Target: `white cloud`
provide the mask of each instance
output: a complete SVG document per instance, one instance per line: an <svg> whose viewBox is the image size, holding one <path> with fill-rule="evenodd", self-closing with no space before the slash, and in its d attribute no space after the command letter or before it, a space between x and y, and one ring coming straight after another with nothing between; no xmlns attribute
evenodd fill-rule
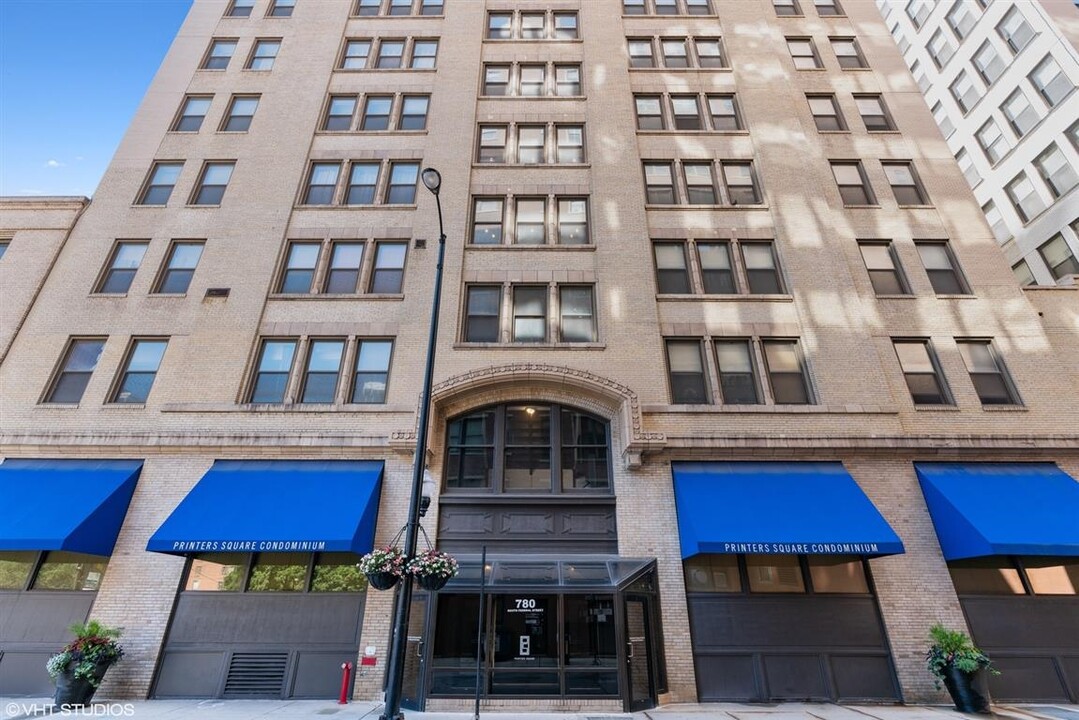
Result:
<svg viewBox="0 0 1079 720"><path fill-rule="evenodd" d="M52 168L57 168L62 167L66 164L54 159L50 159L45 163L45 167Z"/></svg>

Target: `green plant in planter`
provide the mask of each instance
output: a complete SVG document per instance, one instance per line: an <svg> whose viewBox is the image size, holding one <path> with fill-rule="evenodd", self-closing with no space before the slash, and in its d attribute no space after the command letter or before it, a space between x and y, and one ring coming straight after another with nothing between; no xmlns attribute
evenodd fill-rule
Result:
<svg viewBox="0 0 1079 720"><path fill-rule="evenodd" d="M965 673L971 674L980 669L985 669L996 676L1000 674L991 664L990 658L973 644L972 640L965 632L948 629L938 623L929 630L932 644L926 654L927 669L934 677L938 690L947 676L948 667L954 667Z"/></svg>
<svg viewBox="0 0 1079 720"><path fill-rule="evenodd" d="M83 688L89 687L85 703L101 683L106 669L123 657L124 650L117 640L122 635L122 629L108 627L95 620L84 623L77 623L70 626L69 630L76 638L48 660L46 667L51 677L66 690L72 681Z"/></svg>

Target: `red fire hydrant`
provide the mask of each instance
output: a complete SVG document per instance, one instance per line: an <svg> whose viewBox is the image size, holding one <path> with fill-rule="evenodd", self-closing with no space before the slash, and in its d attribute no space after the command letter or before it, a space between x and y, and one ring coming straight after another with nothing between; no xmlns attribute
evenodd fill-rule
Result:
<svg viewBox="0 0 1079 720"><path fill-rule="evenodd" d="M343 705L348 703L348 696L351 673L353 666L351 662L342 663L342 683L338 703Z"/></svg>

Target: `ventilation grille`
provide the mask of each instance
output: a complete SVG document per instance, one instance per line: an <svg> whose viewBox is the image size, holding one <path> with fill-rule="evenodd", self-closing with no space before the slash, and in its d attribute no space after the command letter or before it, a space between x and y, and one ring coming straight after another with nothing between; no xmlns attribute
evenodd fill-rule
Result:
<svg viewBox="0 0 1079 720"><path fill-rule="evenodd" d="M281 697L283 689L288 658L288 653L234 653L231 658L223 695L225 697Z"/></svg>

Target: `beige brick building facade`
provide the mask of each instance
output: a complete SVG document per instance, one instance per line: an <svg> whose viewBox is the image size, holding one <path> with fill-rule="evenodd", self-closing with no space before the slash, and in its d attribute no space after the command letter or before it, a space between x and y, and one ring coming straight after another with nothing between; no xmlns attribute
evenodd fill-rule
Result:
<svg viewBox="0 0 1079 720"><path fill-rule="evenodd" d="M804 14L783 14L779 1L465 0L360 3L356 0L196 0L91 203L0 203L0 233L16 231L0 267L5 296L0 333L0 455L12 459L136 459L144 464L90 615L125 628L127 659L111 671L101 693L116 697L158 696L190 560L145 550L151 537L217 460L371 460L384 462L375 543L389 542L405 519L437 249L437 206L413 173L423 166L440 169L447 243L428 467L447 485L450 421L488 407L567 406L608 422L608 491L617 556L655 560L655 621L649 636L652 703L702 699L871 698L916 702L941 699L922 663L930 624L968 625L913 463L1050 463L1079 478L1079 296L1071 288L1021 290L872 0L802 1ZM870 607L879 612L880 664L894 689L881 695L844 691L835 653L824 652L822 691L784 690L766 648L738 646L736 656L754 659L756 695L734 691L702 657L703 618L686 589L672 462L839 462L900 538L906 552L868 559ZM386 662L393 594L367 590L354 658L373 646L377 663L355 680L356 698L378 698ZM508 691L499 706L632 708L629 671L608 695L541 694ZM893 342L924 348L941 396L915 404ZM419 700L434 709L464 702L456 692L437 693L437 616L431 611ZM124 401L136 341L162 342L147 396ZM992 352L1005 401L980 393L966 364L971 342ZM384 393L353 376L365 351L392 340ZM723 352L742 348L754 399L732 402ZM79 341L98 343L78 397L63 394ZM337 359L330 397L313 401L315 346ZM423 524L443 539L453 488L443 488ZM1079 693L1079 670L1060 661L1061 691ZM285 365L273 379L268 342L284 343ZM852 176L870 188L862 202L836 185ZM597 546L550 545L549 554L598 553ZM887 127L867 131L875 102ZM552 494L533 493L521 502L544 504Z"/></svg>

